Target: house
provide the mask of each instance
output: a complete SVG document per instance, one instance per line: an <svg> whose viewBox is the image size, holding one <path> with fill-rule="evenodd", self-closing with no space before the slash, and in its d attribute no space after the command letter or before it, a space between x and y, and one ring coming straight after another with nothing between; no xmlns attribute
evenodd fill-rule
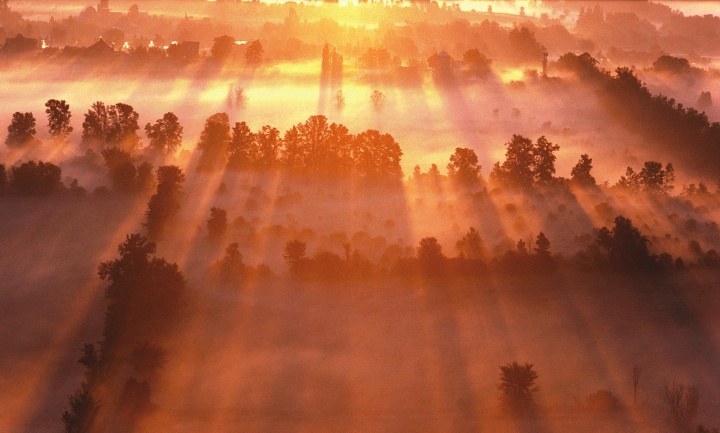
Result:
<svg viewBox="0 0 720 433"><path fill-rule="evenodd" d="M102 39L99 40L99 41L91 45L84 50L83 55L90 57L98 57L112 55L115 51L112 45L109 44Z"/></svg>
<svg viewBox="0 0 720 433"><path fill-rule="evenodd" d="M40 44L38 39L32 38L25 38L22 34L18 34L13 38L6 38L5 43L2 48L2 52L10 54L18 54L35 51L40 49Z"/></svg>

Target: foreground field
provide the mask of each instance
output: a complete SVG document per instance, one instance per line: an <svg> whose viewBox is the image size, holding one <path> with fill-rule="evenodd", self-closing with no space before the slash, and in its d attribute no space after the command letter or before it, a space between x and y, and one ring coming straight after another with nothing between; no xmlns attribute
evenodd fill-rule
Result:
<svg viewBox="0 0 720 433"><path fill-rule="evenodd" d="M303 284L283 277L231 287L208 283L207 275L199 270L185 274L189 281L185 319L167 347L169 358L154 398L157 407L139 426L140 431L357 431L376 432L427 431L668 431L661 387L674 380L698 386L702 402L697 421L711 426L720 424L716 409L720 404L717 388L720 324L715 313L720 305L717 273L686 271L665 275L605 275L570 271L542 276L488 277L470 281L394 280L328 285ZM98 340L102 326L103 283L95 276L97 261L81 257L112 259L116 245L138 223L119 210L132 208L132 201L94 201L79 209L27 201L23 227L35 227L16 236L19 222L4 224L2 236L7 239L1 258L3 302L2 404L9 409L1 419L0 429L7 431L57 431L66 398L77 386L83 368L74 362L83 343ZM513 361L533 363L539 374L539 418L517 422L499 410L498 366ZM603 388L612 392L624 406L619 412L591 414L580 407L588 395ZM636 364L642 371L637 402L633 403L631 373ZM70 213L72 222L59 232L54 227Z"/></svg>

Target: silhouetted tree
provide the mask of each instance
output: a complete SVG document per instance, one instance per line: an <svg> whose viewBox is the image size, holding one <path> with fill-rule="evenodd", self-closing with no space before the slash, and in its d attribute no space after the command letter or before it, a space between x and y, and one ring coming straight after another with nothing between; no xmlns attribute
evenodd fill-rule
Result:
<svg viewBox="0 0 720 433"><path fill-rule="evenodd" d="M264 50L259 40L250 42L246 49L245 56L246 64L252 67L258 67L262 64Z"/></svg>
<svg viewBox="0 0 720 433"><path fill-rule="evenodd" d="M550 258L550 242L543 232L540 232L537 237L535 241L535 245L534 252L539 256L546 257Z"/></svg>
<svg viewBox="0 0 720 433"><path fill-rule="evenodd" d="M345 106L345 97L343 93L342 89L338 89L335 95L335 108L339 111L341 111Z"/></svg>
<svg viewBox="0 0 720 433"><path fill-rule="evenodd" d="M668 417L673 427L677 433L686 433L691 431L691 426L698 413L699 405L699 394L697 388L693 386L689 386L685 389L685 385L674 381L671 385L664 385L664 400L668 408Z"/></svg>
<svg viewBox="0 0 720 433"><path fill-rule="evenodd" d="M231 137L230 131L229 119L227 113L215 113L206 120L205 125L200 137L197 147L202 153L197 168L200 171L207 171L221 168L225 165L227 158L227 152Z"/></svg>
<svg viewBox="0 0 720 433"><path fill-rule="evenodd" d="M675 177L673 165L668 163L664 169L661 163L653 161L646 161L639 173L635 172L631 167L627 168L626 173L618 182L618 186L633 189L641 189L644 191L654 193L667 193L672 190Z"/></svg>
<svg viewBox="0 0 720 433"><path fill-rule="evenodd" d="M145 214L147 219L144 225L146 227L149 239L158 239L161 235L167 222L177 213L180 208L180 200L182 193L182 184L185 179L181 169L176 166L163 166L158 168L157 173L157 192L150 199L148 203L148 208Z"/></svg>
<svg viewBox="0 0 720 433"><path fill-rule="evenodd" d="M586 154L582 154L578 162L571 171L571 181L575 184L582 187L591 187L596 185L596 179L591 175L592 165L592 159Z"/></svg>
<svg viewBox="0 0 720 433"><path fill-rule="evenodd" d="M545 136L541 136L537 140L533 150L534 163L533 164L533 173L535 184L548 185L554 180L556 156L554 154L555 151L559 150L559 145L554 144L547 140Z"/></svg>
<svg viewBox="0 0 720 433"><path fill-rule="evenodd" d="M573 53L565 53L558 59L557 64L559 69L574 72L579 78L598 78L602 76L602 72L596 67L598 61L586 52L580 55L577 55Z"/></svg>
<svg viewBox="0 0 720 433"><path fill-rule="evenodd" d="M668 55L663 55L653 62L653 68L659 71L668 72L679 74L680 73L689 72L691 68L690 64L687 59L683 58L675 57Z"/></svg>
<svg viewBox="0 0 720 433"><path fill-rule="evenodd" d="M417 248L417 257L421 272L428 275L437 275L443 272L446 259L445 255L442 252L442 248L437 239L433 237L427 237L420 240L419 246Z"/></svg>
<svg viewBox="0 0 720 433"><path fill-rule="evenodd" d="M269 125L264 125L262 129L255 134L255 140L257 147L257 157L256 166L262 169L274 166L278 158L278 154L281 144L281 140L279 130Z"/></svg>
<svg viewBox="0 0 720 433"><path fill-rule="evenodd" d="M386 101L386 98L382 91L377 90L373 90L373 92L371 95L370 99L373 106L377 111L381 110L384 106Z"/></svg>
<svg viewBox="0 0 720 433"><path fill-rule="evenodd" d="M156 245L146 237L139 234L130 234L118 248L121 258L101 263L98 269L98 276L109 283L105 290L105 294L108 304L103 335L101 363L106 363L112 360L119 350L132 347L163 334L174 324L181 307L186 283L176 264L170 264L164 259L155 257Z"/></svg>
<svg viewBox="0 0 720 433"><path fill-rule="evenodd" d="M93 424L96 414L100 407L100 403L95 401L87 386L68 396L68 401L69 409L64 411L61 417L64 427L64 433L91 433Z"/></svg>
<svg viewBox="0 0 720 433"><path fill-rule="evenodd" d="M491 60L489 59L477 49L470 49L463 54L463 63L466 69L466 76L482 78L491 72Z"/></svg>
<svg viewBox="0 0 720 433"><path fill-rule="evenodd" d="M137 169L134 164L132 156L127 152L117 147L104 148L101 153L103 157L110 176L114 191L125 193L133 192L137 190Z"/></svg>
<svg viewBox="0 0 720 433"><path fill-rule="evenodd" d="M232 243L226 248L225 253L222 259L216 262L213 266L213 270L223 281L238 281L246 271L247 267L243 262L243 257L239 249L239 243Z"/></svg>
<svg viewBox="0 0 720 433"><path fill-rule="evenodd" d="M609 264L619 270L630 270L647 269L653 267L656 259L649 253L648 246L649 241L647 237L641 234L639 230L633 226L630 220L622 216L617 216L614 221L614 226L611 230L606 227L601 228L597 236L597 243L606 254Z"/></svg>
<svg viewBox="0 0 720 433"><path fill-rule="evenodd" d="M22 113L20 112L15 112L7 129L8 134L4 143L9 147L21 147L35 144L39 141L35 137L36 132L35 125L35 118L31 112Z"/></svg>
<svg viewBox="0 0 720 433"><path fill-rule="evenodd" d="M163 154L173 154L182 143L183 131L183 127L179 124L177 116L173 112L168 112L164 114L162 119L157 119L154 125L149 123L145 124L145 131L147 136L150 140L149 144L149 148L158 153Z"/></svg>
<svg viewBox="0 0 720 433"><path fill-rule="evenodd" d="M354 168L357 175L362 179L388 181L397 180L402 178L402 169L400 165L400 161L402 154L400 147L390 134L382 134L376 130L368 130L357 135L353 141L352 150L352 156L354 163Z"/></svg>
<svg viewBox="0 0 720 433"><path fill-rule="evenodd" d="M225 233L227 229L227 214L226 210L220 208L214 207L210 209L210 217L207 223L208 236L212 239L220 239Z"/></svg>
<svg viewBox="0 0 720 433"><path fill-rule="evenodd" d="M513 186L523 188L528 188L532 186L534 178L533 167L535 161L533 153L533 144L531 139L518 135L513 135L512 139L506 144L506 151L505 160L502 164L496 163L493 168L492 177L501 182Z"/></svg>
<svg viewBox="0 0 720 433"><path fill-rule="evenodd" d="M516 27L508 33L508 39L511 49L511 54L517 61L530 62L540 62L543 56L543 51L541 46L537 41L534 34L525 27Z"/></svg>
<svg viewBox="0 0 720 433"><path fill-rule="evenodd" d="M138 121L139 116L132 106L122 103L107 106L102 102L96 101L85 115L85 119L83 123L82 144L91 147L115 146L133 154L140 145L140 139L136 132L139 128Z"/></svg>
<svg viewBox="0 0 720 433"><path fill-rule="evenodd" d="M10 189L14 192L23 195L44 195L59 192L64 188L61 179L62 169L52 163L39 161L36 164L35 161L30 161L16 166L12 166L10 170L9 183Z"/></svg>
<svg viewBox="0 0 720 433"><path fill-rule="evenodd" d="M224 60L228 58L232 52L235 46L235 40L232 36L224 35L215 38L213 44L211 48L211 54L213 58L220 61Z"/></svg>
<svg viewBox="0 0 720 433"><path fill-rule="evenodd" d="M306 243L298 240L292 240L287 243L284 249L283 258L288 264L292 273L298 273L301 269L303 263L306 259Z"/></svg>
<svg viewBox="0 0 720 433"><path fill-rule="evenodd" d="M481 238L478 232L474 227L470 227L469 231L456 243L456 248L461 255L470 260L478 260L483 258L484 254L484 246Z"/></svg>
<svg viewBox="0 0 720 433"><path fill-rule="evenodd" d="M537 185L549 185L554 181L555 165L556 157L553 152L559 150L559 146L552 143L543 136L539 137L534 145L531 140L520 135L513 135L511 141L506 144L506 160L501 164L496 161L490 178L512 187L525 189Z"/></svg>
<svg viewBox="0 0 720 433"><path fill-rule="evenodd" d="M232 137L228 147L228 167L235 169L247 169L254 165L257 158L257 152L255 136L246 123L247 122L236 122L232 130Z"/></svg>
<svg viewBox="0 0 720 433"><path fill-rule="evenodd" d="M105 140L107 145L113 146L117 146L131 153L135 152L139 145L140 139L136 132L140 128L138 122L139 115L130 105L122 103L118 103L107 107L108 123L108 127L105 132L106 133Z"/></svg>
<svg viewBox="0 0 720 433"><path fill-rule="evenodd" d="M478 159L474 150L469 148L456 148L454 153L450 157L450 163L447 165L448 175L450 179L460 184L467 185L473 185L478 184L481 167L478 163Z"/></svg>
<svg viewBox="0 0 720 433"><path fill-rule="evenodd" d="M634 364L632 372L633 395L633 404L637 405L638 391L641 374L641 370L640 366Z"/></svg>
<svg viewBox="0 0 720 433"><path fill-rule="evenodd" d="M71 114L69 105L63 100L50 99L45 103L47 118L48 116L48 128L51 135L56 138L64 140L73 131L73 127L70 124Z"/></svg>
<svg viewBox="0 0 720 433"><path fill-rule="evenodd" d="M95 147L99 145L104 145L109 122L106 105L100 101L96 101L91 107L85 115L85 119L83 123L82 140L82 144L89 147Z"/></svg>
<svg viewBox="0 0 720 433"><path fill-rule="evenodd" d="M515 362L499 367L501 371L498 388L502 393L502 400L507 410L516 415L524 415L529 414L535 405L534 394L539 389L535 385L538 375L533 369L533 365L528 363L523 366Z"/></svg>
<svg viewBox="0 0 720 433"><path fill-rule="evenodd" d="M5 193L8 187L8 177L6 168L4 164L0 164L0 194Z"/></svg>
<svg viewBox="0 0 720 433"><path fill-rule="evenodd" d="M697 107L701 109L706 109L712 106L713 105L712 96L710 91L701 91L701 93L696 103Z"/></svg>

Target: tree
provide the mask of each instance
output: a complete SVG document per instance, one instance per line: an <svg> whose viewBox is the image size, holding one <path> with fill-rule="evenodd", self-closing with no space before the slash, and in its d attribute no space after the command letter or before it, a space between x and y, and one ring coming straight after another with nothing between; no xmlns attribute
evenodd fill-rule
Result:
<svg viewBox="0 0 720 433"><path fill-rule="evenodd" d="M256 164L258 168L268 168L273 166L277 162L279 149L281 145L281 142L279 130L269 125L265 125L255 135L255 139L257 147L257 159Z"/></svg>
<svg viewBox="0 0 720 433"><path fill-rule="evenodd" d="M35 118L31 112L22 113L20 112L15 112L7 129L8 134L4 143L9 147L22 147L35 144L39 141L35 139L36 130L35 127Z"/></svg>
<svg viewBox="0 0 720 433"><path fill-rule="evenodd" d="M510 44L511 54L517 61L528 62L540 61L543 55L543 51L541 45L537 41L534 34L525 27L516 27L508 33L508 40Z"/></svg>
<svg viewBox="0 0 720 433"><path fill-rule="evenodd" d="M228 145L228 166L233 169L245 169L253 166L257 158L257 153L255 135L245 122L236 122L232 130L232 138Z"/></svg>
<svg viewBox="0 0 720 433"><path fill-rule="evenodd" d="M307 246L306 243L298 240L291 240L286 245L284 249L283 258L288 264L292 273L297 273L306 259L306 250Z"/></svg>
<svg viewBox="0 0 720 433"><path fill-rule="evenodd" d="M161 119L156 120L154 125L147 123L145 127L146 136L150 139L149 148L160 154L173 154L182 143L183 127L179 124L177 116L171 112L166 112Z"/></svg>
<svg viewBox="0 0 720 433"><path fill-rule="evenodd" d="M592 187L596 185L596 179L591 175L592 165L592 159L587 154L583 154L576 165L571 169L571 181L575 184L582 187Z"/></svg>
<svg viewBox="0 0 720 433"><path fill-rule="evenodd" d="M501 165L497 162L493 168L493 178L498 180L502 183L515 187L524 188L528 188L533 185L534 177L533 168L535 161L532 140L523 136L514 134L512 138L506 145L505 161Z"/></svg>
<svg viewBox="0 0 720 433"><path fill-rule="evenodd" d="M437 276L440 273L442 273L445 263L446 258L442 251L442 247L436 238L432 237L427 237L420 240L417 252L418 261L421 270L424 274Z"/></svg>
<svg viewBox="0 0 720 433"><path fill-rule="evenodd" d="M634 189L641 189L644 191L652 193L667 193L673 189L673 183L675 178L674 171L674 167L669 162L664 169L661 163L654 161L646 161L639 173L634 170L630 167L627 168L625 175L620 178L617 185L625 188Z"/></svg>
<svg viewBox="0 0 720 433"><path fill-rule="evenodd" d="M502 401L508 411L514 414L519 415L529 414L535 404L534 395L539 389L535 385L538 375L533 369L533 365L528 363L523 366L515 362L499 367L501 371L498 388L502 393Z"/></svg>
<svg viewBox="0 0 720 433"><path fill-rule="evenodd" d="M641 374L642 371L640 366L636 365L634 365L632 372L633 395L633 404L637 405L638 391Z"/></svg>
<svg viewBox="0 0 720 433"><path fill-rule="evenodd" d="M533 148L533 155L534 159L533 166L533 176L536 184L544 185L548 185L554 180L556 156L554 154L555 151L559 150L559 145L554 144L547 140L545 136L542 136L537 139L535 146Z"/></svg>
<svg viewBox="0 0 720 433"><path fill-rule="evenodd" d="M232 52L235 45L235 40L232 36L224 35L215 38L213 44L211 48L211 54L213 58L217 60L222 61L228 58Z"/></svg>
<svg viewBox="0 0 720 433"><path fill-rule="evenodd" d="M674 381L671 385L664 385L664 400L668 408L668 414L670 422L677 433L686 433L691 431L691 426L698 413L699 405L699 394L697 388L693 386L689 386L685 389L685 385Z"/></svg>
<svg viewBox="0 0 720 433"><path fill-rule="evenodd" d="M386 97L385 96L381 91L377 90L373 90L373 92L370 97L371 101L372 104L375 109L375 110L380 111L384 106L386 101Z"/></svg>
<svg viewBox="0 0 720 433"><path fill-rule="evenodd" d="M474 227L470 227L469 231L456 243L456 248L461 255L470 260L478 260L483 258L484 254L484 246L481 238L478 232Z"/></svg>
<svg viewBox="0 0 720 433"><path fill-rule="evenodd" d="M469 77L473 77L482 78L491 72L491 64L492 60L489 59L477 49L470 49L463 54L463 63L466 69L466 75Z"/></svg>
<svg viewBox="0 0 720 433"><path fill-rule="evenodd" d="M469 148L460 148L458 147L450 157L450 162L447 166L448 174L451 180L463 185L473 185L478 183L481 167L478 163L478 158L474 150Z"/></svg>
<svg viewBox="0 0 720 433"><path fill-rule="evenodd" d="M104 103L100 101L96 101L91 107L85 115L85 119L83 122L82 140L81 142L84 146L93 147L104 144L109 121L108 119L107 108Z"/></svg>
<svg viewBox="0 0 720 433"><path fill-rule="evenodd" d="M227 158L228 148L231 138L229 120L227 113L215 113L206 120L205 125L200 137L197 147L202 153L197 167L198 171L211 171L220 168L225 165Z"/></svg>
<svg viewBox="0 0 720 433"><path fill-rule="evenodd" d="M140 128L138 122L139 115L130 104L118 103L107 107L108 126L105 132L105 139L106 145L117 146L131 153L136 151L140 143L140 139L136 131Z"/></svg>
<svg viewBox="0 0 720 433"><path fill-rule="evenodd" d="M11 190L22 195L45 195L60 192L63 188L61 177L62 172L61 168L49 162L41 162L30 161L16 166L12 166L10 170L9 183Z"/></svg>
<svg viewBox="0 0 720 433"><path fill-rule="evenodd" d="M116 192L129 193L137 190L137 169L134 164L132 156L127 152L117 147L112 147L101 150L102 155L109 173L113 188Z"/></svg>
<svg viewBox="0 0 720 433"><path fill-rule="evenodd" d="M253 67L258 67L262 64L264 50L259 40L250 42L246 50L245 55L246 65Z"/></svg>
<svg viewBox="0 0 720 433"><path fill-rule="evenodd" d="M376 130L368 130L357 135L353 141L352 148L352 156L355 174L362 179L374 181L388 181L397 180L402 178L402 169L400 163L402 152L401 148L390 134L382 134Z"/></svg>
<svg viewBox="0 0 720 433"><path fill-rule="evenodd" d="M550 257L550 242L543 232L540 232L537 237L535 241L535 246L534 250L537 255L543 257Z"/></svg>
<svg viewBox="0 0 720 433"><path fill-rule="evenodd" d="M226 247L224 257L213 265L213 270L222 280L229 281L237 281L246 271L247 267L243 262L243 257L239 249L239 243L233 243Z"/></svg>
<svg viewBox="0 0 720 433"><path fill-rule="evenodd" d="M691 67L689 62L686 58L675 57L668 55L663 55L653 62L653 68L658 71L668 72L678 74L691 71Z"/></svg>
<svg viewBox="0 0 720 433"><path fill-rule="evenodd" d="M619 215L614 221L614 226L611 230L606 227L601 228L597 235L597 243L605 253L609 264L619 270L633 270L646 269L655 265L655 258L649 253L648 246L649 241L647 237L641 234L639 230L633 226L631 220Z"/></svg>
<svg viewBox="0 0 720 433"><path fill-rule="evenodd" d="M73 131L73 127L70 124L71 114L69 105L63 100L50 99L45 103L47 118L48 116L48 128L51 136L63 140Z"/></svg>
<svg viewBox="0 0 720 433"><path fill-rule="evenodd" d="M513 135L511 141L506 144L506 160L501 164L496 161L490 178L512 187L524 189L530 188L534 185L550 185L555 179L555 151L559 150L559 146L552 143L543 136L539 137L535 144L529 139L520 135Z"/></svg>
<svg viewBox="0 0 720 433"><path fill-rule="evenodd" d="M225 209L218 208L213 206L210 210L210 218L207 222L207 226L208 234L211 239L220 239L225 233L227 229L227 213Z"/></svg>
<svg viewBox="0 0 720 433"><path fill-rule="evenodd" d="M150 239L159 239L167 222L180 210L180 201L182 193L182 184L185 179L181 169L176 166L160 166L157 171L157 192L150 199L148 203L148 208L145 214L147 220L144 224Z"/></svg>
<svg viewBox="0 0 720 433"><path fill-rule="evenodd" d="M95 401L86 385L85 387L68 396L68 401L69 409L63 412L61 418L64 425L64 433L91 433L92 427L95 416L100 407L100 403Z"/></svg>
<svg viewBox="0 0 720 433"><path fill-rule="evenodd" d="M4 164L0 164L0 194L1 194L5 193L8 185L8 177L6 168Z"/></svg>

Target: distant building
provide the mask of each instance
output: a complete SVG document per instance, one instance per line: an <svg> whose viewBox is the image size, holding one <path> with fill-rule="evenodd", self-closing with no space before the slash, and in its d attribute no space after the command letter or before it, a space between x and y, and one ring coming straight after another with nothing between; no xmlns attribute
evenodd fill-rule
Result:
<svg viewBox="0 0 720 433"><path fill-rule="evenodd" d="M109 13L110 11L109 4L109 0L100 0L100 2L97 7L97 12L100 13Z"/></svg>
<svg viewBox="0 0 720 433"><path fill-rule="evenodd" d="M98 57L111 55L115 52L113 46L101 39L99 41L90 46L85 49L83 55L91 57Z"/></svg>
<svg viewBox="0 0 720 433"><path fill-rule="evenodd" d="M189 59L195 58L199 56L200 43L196 41L183 41L178 44L180 49L181 56L184 58Z"/></svg>
<svg viewBox="0 0 720 433"><path fill-rule="evenodd" d="M4 45L3 44L2 51L5 53L17 54L35 51L40 49L40 44L38 39L32 38L27 38L21 35L22 34L18 34L13 38L7 38Z"/></svg>
<svg viewBox="0 0 720 433"><path fill-rule="evenodd" d="M183 41L179 43L174 43L167 47L167 51L168 57L175 59L191 60L197 58L199 55L199 51L200 43L195 41Z"/></svg>

